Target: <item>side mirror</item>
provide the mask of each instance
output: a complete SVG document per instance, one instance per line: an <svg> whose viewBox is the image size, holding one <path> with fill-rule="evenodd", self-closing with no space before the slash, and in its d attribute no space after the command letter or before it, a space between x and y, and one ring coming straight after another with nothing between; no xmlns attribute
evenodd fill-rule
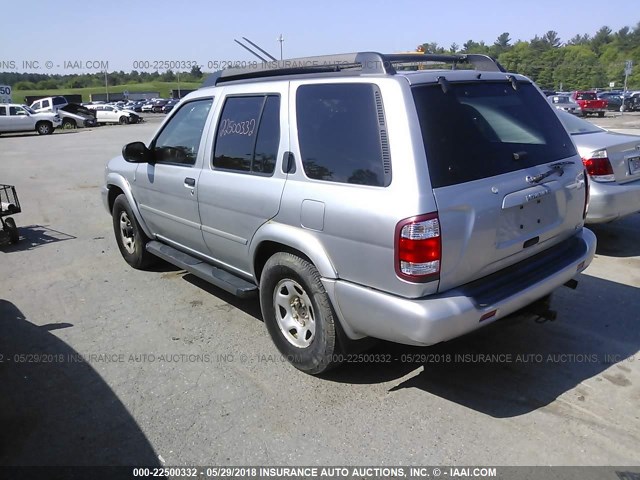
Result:
<svg viewBox="0 0 640 480"><path fill-rule="evenodd" d="M122 151L122 155L124 159L128 162L133 163L153 163L153 157L152 153L146 146L143 142L136 141L128 144L123 147Z"/></svg>

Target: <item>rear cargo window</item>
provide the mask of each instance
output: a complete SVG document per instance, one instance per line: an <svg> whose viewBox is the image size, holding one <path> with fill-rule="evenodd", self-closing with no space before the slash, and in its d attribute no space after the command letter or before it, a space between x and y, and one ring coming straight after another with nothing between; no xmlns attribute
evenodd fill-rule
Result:
<svg viewBox="0 0 640 480"><path fill-rule="evenodd" d="M484 83L472 84L450 84L446 94L440 85L419 86L412 88L427 156L432 186L436 188L482 179L569 157L576 154L573 144L549 104L531 84L520 83L515 91L508 82Z"/></svg>

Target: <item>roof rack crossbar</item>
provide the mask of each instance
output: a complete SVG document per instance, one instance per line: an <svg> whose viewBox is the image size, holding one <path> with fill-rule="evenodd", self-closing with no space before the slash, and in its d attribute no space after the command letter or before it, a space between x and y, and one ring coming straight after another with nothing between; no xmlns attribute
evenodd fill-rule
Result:
<svg viewBox="0 0 640 480"><path fill-rule="evenodd" d="M479 54L457 54L447 55L412 53L396 54L383 54L375 52L359 52L343 54L298 58L276 61L263 62L250 68L233 68L214 73L205 81L203 86L210 86L232 81L277 76L299 74L306 74L352 70L360 74L382 74L393 75L397 73L396 66L404 64L441 63L451 63L454 70L459 63L471 63L477 70L499 72L505 72L504 68L492 57Z"/></svg>

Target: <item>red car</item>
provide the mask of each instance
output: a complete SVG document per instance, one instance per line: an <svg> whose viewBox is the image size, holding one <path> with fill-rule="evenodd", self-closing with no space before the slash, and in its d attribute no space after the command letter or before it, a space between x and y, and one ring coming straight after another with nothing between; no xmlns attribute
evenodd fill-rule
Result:
<svg viewBox="0 0 640 480"><path fill-rule="evenodd" d="M571 94L571 99L579 105L582 112L582 116L586 116L590 114L596 114L600 117L604 117L607 110L608 102L603 99L598 99L596 92L588 91L573 91Z"/></svg>

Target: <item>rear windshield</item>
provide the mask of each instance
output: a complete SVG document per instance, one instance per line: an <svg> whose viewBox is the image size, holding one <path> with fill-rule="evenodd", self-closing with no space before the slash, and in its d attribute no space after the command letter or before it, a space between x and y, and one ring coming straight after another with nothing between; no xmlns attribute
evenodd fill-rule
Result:
<svg viewBox="0 0 640 480"><path fill-rule="evenodd" d="M579 100L596 100L597 98L596 94L592 92L582 92L584 93L580 93L576 94L576 99Z"/></svg>
<svg viewBox="0 0 640 480"><path fill-rule="evenodd" d="M446 94L440 85L433 85L412 87L427 157L432 184L434 188L458 184L502 174L576 155L575 148L552 108L532 84L520 83L515 91L510 82L480 83L451 83Z"/></svg>

